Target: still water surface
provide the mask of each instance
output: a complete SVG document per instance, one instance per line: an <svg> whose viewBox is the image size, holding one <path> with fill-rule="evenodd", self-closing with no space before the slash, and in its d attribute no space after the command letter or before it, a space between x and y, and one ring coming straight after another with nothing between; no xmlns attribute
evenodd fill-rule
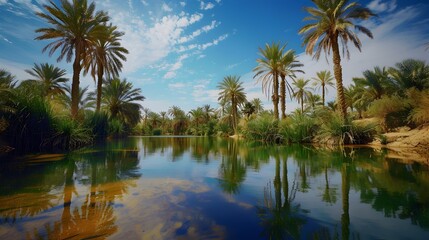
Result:
<svg viewBox="0 0 429 240"><path fill-rule="evenodd" d="M366 148L337 150L316 149L308 146L265 146L226 139L185 137L134 137L123 140L113 140L105 144L64 155L47 155L23 160L14 160L12 164L0 163L0 239L36 239L40 238L59 239L107 238L116 239L331 239L429 239L429 167L415 163L405 163L388 157L388 152Z"/></svg>

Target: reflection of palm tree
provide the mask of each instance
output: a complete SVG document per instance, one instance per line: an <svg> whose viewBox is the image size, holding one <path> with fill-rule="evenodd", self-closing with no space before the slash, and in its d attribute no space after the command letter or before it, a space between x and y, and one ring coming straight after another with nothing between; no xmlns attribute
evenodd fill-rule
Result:
<svg viewBox="0 0 429 240"><path fill-rule="evenodd" d="M348 239L349 237L349 227L350 223L349 210L349 199L350 181L349 166L345 163L344 163L341 170L342 170L342 204L343 212L341 216L342 235L342 239Z"/></svg>
<svg viewBox="0 0 429 240"><path fill-rule="evenodd" d="M276 167L274 180L275 200L273 200L270 186L264 189L264 205L257 207L258 211L258 215L261 219L264 230L262 235L271 239L276 239L295 238L299 239L300 235L300 227L304 224L304 220L297 215L301 206L297 205L293 206L292 203L295 197L297 189L294 183L292 186L291 192L289 195L289 186L287 174L287 160L283 160L283 189L284 201L282 205L281 197L282 183L280 180L280 161L279 156L276 156Z"/></svg>
<svg viewBox="0 0 429 240"><path fill-rule="evenodd" d="M240 159L238 159L238 155L237 142L235 141L229 141L227 148L227 153L222 156L222 161L220 165L219 174L221 179L220 184L221 188L227 193L234 194L238 192L240 187L240 184L244 181L246 173L246 167Z"/></svg>
<svg viewBox="0 0 429 240"><path fill-rule="evenodd" d="M323 201L331 204L336 202L336 193L335 188L330 188L329 184L328 175L328 168L329 167L325 166L325 171L324 169L325 175L325 187L324 192L322 198Z"/></svg>

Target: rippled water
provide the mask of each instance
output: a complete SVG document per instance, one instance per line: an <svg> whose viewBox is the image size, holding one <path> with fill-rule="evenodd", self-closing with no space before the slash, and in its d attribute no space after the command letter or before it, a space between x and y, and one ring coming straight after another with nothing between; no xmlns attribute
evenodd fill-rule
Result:
<svg viewBox="0 0 429 240"><path fill-rule="evenodd" d="M225 139L174 137L133 137L123 140L114 140L105 144L64 155L42 155L0 163L0 239L42 238L57 239L107 238L118 239L281 239L295 238L302 239L429 239L429 166L412 163L405 163L389 157L389 152L366 148L337 150L317 149L306 146L266 146Z"/></svg>

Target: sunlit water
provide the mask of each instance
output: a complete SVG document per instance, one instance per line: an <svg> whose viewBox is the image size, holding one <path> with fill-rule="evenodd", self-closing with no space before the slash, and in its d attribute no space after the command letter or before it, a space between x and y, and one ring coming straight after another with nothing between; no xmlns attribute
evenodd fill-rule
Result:
<svg viewBox="0 0 429 240"><path fill-rule="evenodd" d="M429 170L427 166L390 159L387 152L367 148L335 150L317 149L306 146L266 146L224 139L174 137L164 138L133 137L125 140L114 140L105 144L64 155L46 155L24 160L14 159L12 164L0 163L0 239L35 239L39 238L60 239L102 238L123 239L360 239L429 239Z"/></svg>

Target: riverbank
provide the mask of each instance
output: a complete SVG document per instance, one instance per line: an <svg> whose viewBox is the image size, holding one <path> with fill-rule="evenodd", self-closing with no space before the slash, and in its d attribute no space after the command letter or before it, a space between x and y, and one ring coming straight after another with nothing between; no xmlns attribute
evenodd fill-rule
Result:
<svg viewBox="0 0 429 240"><path fill-rule="evenodd" d="M371 143L370 142L370 146L374 148L386 148L390 150L388 156L390 158L394 158L398 159L402 161L410 162L415 161L427 164L429 165L429 124L426 124L414 129L410 129L406 127L399 128L395 131L382 134L384 143L379 138Z"/></svg>

